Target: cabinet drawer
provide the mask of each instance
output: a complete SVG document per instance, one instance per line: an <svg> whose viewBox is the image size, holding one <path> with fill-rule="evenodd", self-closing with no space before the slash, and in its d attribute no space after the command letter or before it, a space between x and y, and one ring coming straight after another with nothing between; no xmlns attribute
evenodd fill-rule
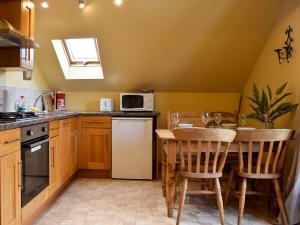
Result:
<svg viewBox="0 0 300 225"><path fill-rule="evenodd" d="M78 117L75 117L70 119L71 121L71 130L75 130L79 128L79 118Z"/></svg>
<svg viewBox="0 0 300 225"><path fill-rule="evenodd" d="M49 125L50 125L50 131L59 129L59 121L55 120L57 121L51 121Z"/></svg>
<svg viewBox="0 0 300 225"><path fill-rule="evenodd" d="M107 116L84 116L86 117L82 117L82 127L85 128L99 128L110 129L111 127L111 117Z"/></svg>
<svg viewBox="0 0 300 225"><path fill-rule="evenodd" d="M52 121L49 123L50 129L49 133L50 137L53 137L58 136L59 132L59 122L57 121Z"/></svg>
<svg viewBox="0 0 300 225"><path fill-rule="evenodd" d="M60 120L59 123L59 127L60 129L64 127L70 127L70 119L63 119L65 120Z"/></svg>
<svg viewBox="0 0 300 225"><path fill-rule="evenodd" d="M21 134L20 129L12 129L14 130L1 131L0 134L0 156L2 156L16 151L20 150L21 146L20 142L21 140Z"/></svg>

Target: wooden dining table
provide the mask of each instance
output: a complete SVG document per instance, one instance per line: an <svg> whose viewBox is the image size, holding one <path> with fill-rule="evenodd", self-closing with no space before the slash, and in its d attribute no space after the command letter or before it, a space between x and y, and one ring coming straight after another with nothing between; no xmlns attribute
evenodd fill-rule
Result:
<svg viewBox="0 0 300 225"><path fill-rule="evenodd" d="M162 148L162 184L163 194L166 199L167 207L167 211L168 217L172 218L173 216L174 207L176 191L176 173L175 169L176 167L177 147L177 142L171 130L167 129L156 129L157 138L161 140ZM238 153L240 148L239 143L235 142L230 145L229 153ZM259 145L253 145L253 152L259 151Z"/></svg>

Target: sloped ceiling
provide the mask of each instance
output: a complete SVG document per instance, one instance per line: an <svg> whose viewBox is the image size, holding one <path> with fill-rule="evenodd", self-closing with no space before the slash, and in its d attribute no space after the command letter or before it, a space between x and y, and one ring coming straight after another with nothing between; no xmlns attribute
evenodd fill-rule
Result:
<svg viewBox="0 0 300 225"><path fill-rule="evenodd" d="M78 9L77 0L50 0L50 6L47 10L36 6L36 39L40 45L40 49L36 50L37 64L52 87L56 89L84 91L119 91L132 90L138 88L147 88L159 91L188 91L211 92L234 92L242 90L262 49L280 10L283 0L124 0L124 4L120 7L115 6L112 0L87 0L88 6L83 10ZM98 37L105 80L65 80L51 43L51 39L74 37Z"/></svg>

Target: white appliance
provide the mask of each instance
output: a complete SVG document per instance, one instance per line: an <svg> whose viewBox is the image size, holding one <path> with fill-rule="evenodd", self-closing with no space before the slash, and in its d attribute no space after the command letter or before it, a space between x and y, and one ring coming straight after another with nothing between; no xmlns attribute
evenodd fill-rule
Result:
<svg viewBox="0 0 300 225"><path fill-rule="evenodd" d="M154 109L154 94L152 93L120 93L120 110L123 111L153 111Z"/></svg>
<svg viewBox="0 0 300 225"><path fill-rule="evenodd" d="M100 101L100 111L103 112L110 112L114 111L114 108L113 99L109 98L101 98Z"/></svg>
<svg viewBox="0 0 300 225"><path fill-rule="evenodd" d="M118 118L113 118L112 121L112 178L125 179L152 179L152 158L153 118L124 118L120 117Z"/></svg>

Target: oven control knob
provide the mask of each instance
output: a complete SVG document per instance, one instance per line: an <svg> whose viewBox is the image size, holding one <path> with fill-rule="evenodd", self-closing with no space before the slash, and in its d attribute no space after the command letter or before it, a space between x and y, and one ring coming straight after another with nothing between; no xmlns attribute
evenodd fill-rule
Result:
<svg viewBox="0 0 300 225"><path fill-rule="evenodd" d="M31 136L35 134L34 133L32 130L28 130L27 132L27 136Z"/></svg>
<svg viewBox="0 0 300 225"><path fill-rule="evenodd" d="M42 127L42 132L47 132L48 130L48 128L46 127Z"/></svg>

